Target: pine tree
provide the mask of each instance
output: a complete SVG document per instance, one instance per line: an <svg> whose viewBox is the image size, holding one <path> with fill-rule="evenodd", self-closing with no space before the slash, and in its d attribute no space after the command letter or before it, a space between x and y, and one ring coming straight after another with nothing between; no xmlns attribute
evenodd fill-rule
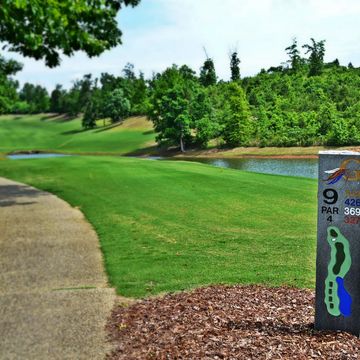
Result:
<svg viewBox="0 0 360 360"><path fill-rule="evenodd" d="M82 126L86 129L91 129L95 127L96 127L96 117L95 108L93 103L94 102L90 100L87 104L84 114L82 122Z"/></svg>
<svg viewBox="0 0 360 360"><path fill-rule="evenodd" d="M307 44L303 45L303 48L307 49L306 54L310 53L309 60L309 65L310 67L309 72L309 76L311 76L320 75L322 72L324 63L325 47L325 40L322 40L318 42L315 41L314 38L311 38L312 45Z"/></svg>
<svg viewBox="0 0 360 360"><path fill-rule="evenodd" d="M231 79L232 81L236 81L240 80L240 69L239 65L241 61L240 60L238 57L238 56L237 52L233 52L231 56L230 66L231 74Z"/></svg>
<svg viewBox="0 0 360 360"><path fill-rule="evenodd" d="M211 58L207 58L204 63L200 70L200 81L203 86L208 86L215 85L217 81L217 80L214 63L212 59Z"/></svg>
<svg viewBox="0 0 360 360"><path fill-rule="evenodd" d="M296 72L300 69L302 61L301 56L300 58L300 53L298 49L297 39L295 38L294 37L292 45L289 46L285 49L290 58L291 59L287 61L290 63L292 71Z"/></svg>

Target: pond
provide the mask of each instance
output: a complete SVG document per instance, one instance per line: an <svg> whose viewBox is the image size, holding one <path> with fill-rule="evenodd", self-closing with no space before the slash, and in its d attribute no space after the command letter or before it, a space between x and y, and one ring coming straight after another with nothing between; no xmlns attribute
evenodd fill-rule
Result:
<svg viewBox="0 0 360 360"><path fill-rule="evenodd" d="M56 153L22 153L24 154L18 153L20 154L13 154L7 155L7 158L14 160L27 159L46 158L58 157L71 156L71 155L62 154Z"/></svg>
<svg viewBox="0 0 360 360"><path fill-rule="evenodd" d="M153 160L188 161L209 164L217 167L230 168L254 172L278 175L297 176L309 178L317 178L318 170L318 159L275 159L253 158L201 158L197 157L171 158L166 158L158 156L150 156L146 159ZM6 156L10 159L16 160L23 159L50 158L57 157L71 156L71 155L55 153L32 153L30 154L13 154Z"/></svg>
<svg viewBox="0 0 360 360"><path fill-rule="evenodd" d="M279 175L296 176L310 178L317 178L318 174L318 159L274 159L252 158L233 158L229 159L219 158L179 158L170 160L177 160L197 162L203 163L219 167L237 169L254 172Z"/></svg>

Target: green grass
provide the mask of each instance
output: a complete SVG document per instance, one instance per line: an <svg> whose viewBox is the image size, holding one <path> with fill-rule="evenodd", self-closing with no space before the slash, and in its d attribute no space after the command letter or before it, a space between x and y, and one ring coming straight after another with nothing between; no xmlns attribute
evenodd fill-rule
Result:
<svg viewBox="0 0 360 360"><path fill-rule="evenodd" d="M134 117L126 119L123 123L111 126L107 120L105 128L102 120L98 121L98 128L86 131L81 128L81 118L69 120L62 116L46 114L38 115L12 115L0 116L0 161L4 154L14 151L22 151L37 150L49 152L99 154L116 154L120 155L133 154L157 154L155 139L152 123L144 117ZM282 148L270 147L266 148L250 147L243 147L231 149L215 149L213 143L208 150L191 150L185 154L172 152L168 155L210 157L221 157L219 158L250 156L316 156L320 150L326 150L327 148L318 146ZM359 150L359 148L343 147L337 149L352 149Z"/></svg>
<svg viewBox="0 0 360 360"><path fill-rule="evenodd" d="M316 230L316 181L309 179L264 175L186 162L155 161L129 158L75 156L64 158L25 160L4 160L0 162L0 175L26 183L56 194L74 206L80 207L99 235L109 278L119 294L136 297L191 288L201 285L220 283L258 283L274 286L284 284L302 287L314 287Z"/></svg>
<svg viewBox="0 0 360 360"><path fill-rule="evenodd" d="M30 150L51 151L66 153L95 153L126 154L148 148L154 144L155 135L153 131L151 122L142 117L133 117L114 127L108 126L102 128L103 121L99 122L100 127L92 130L83 130L81 126L81 121L79 118L70 120L60 116L43 115L24 115L20 116L14 115L0 116L0 153L5 153L22 150L26 151Z"/></svg>

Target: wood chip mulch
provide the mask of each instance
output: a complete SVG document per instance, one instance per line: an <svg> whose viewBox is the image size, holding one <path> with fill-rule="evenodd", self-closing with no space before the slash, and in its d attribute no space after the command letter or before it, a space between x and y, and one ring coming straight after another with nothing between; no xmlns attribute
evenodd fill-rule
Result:
<svg viewBox="0 0 360 360"><path fill-rule="evenodd" d="M360 359L360 339L347 333L335 332L318 332L313 329L314 313L314 295L312 291L285 287L277 288L269 288L258 286L211 286L192 291L167 295L161 298L143 300L127 307L119 306L114 310L107 327L110 339L115 346L115 350L108 355L107 359L317 359Z"/></svg>

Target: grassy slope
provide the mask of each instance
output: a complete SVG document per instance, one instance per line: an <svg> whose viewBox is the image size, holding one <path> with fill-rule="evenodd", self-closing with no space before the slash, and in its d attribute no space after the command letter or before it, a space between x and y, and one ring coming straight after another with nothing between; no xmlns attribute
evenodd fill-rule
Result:
<svg viewBox="0 0 360 360"><path fill-rule="evenodd" d="M114 127L102 128L103 122L99 120L99 128L87 131L83 131L81 127L81 120L77 119L65 121L63 117L54 117L44 115L17 115L0 116L0 154L20 150L35 150L77 153L138 154L156 155L156 151L152 123L144 117L135 117L125 120L123 124ZM308 147L276 148L275 147L263 148L250 147L246 148L242 147L231 149L216 149L188 151L185 156L214 157L270 156L316 156L318 151L326 149L325 147ZM171 152L167 155L183 156L183 154ZM338 149L348 149L351 147L344 147Z"/></svg>
<svg viewBox="0 0 360 360"><path fill-rule="evenodd" d="M0 153L22 150L36 150L79 153L84 152L101 152L121 154L125 154L154 144L155 133L152 130L152 124L143 117L134 117L127 120L121 125L111 128L102 128L86 131L81 130L81 119L66 120L62 117L52 117L49 115L39 115L21 116L11 115L11 116L0 116Z"/></svg>
<svg viewBox="0 0 360 360"><path fill-rule="evenodd" d="M120 294L128 296L141 296L193 287L211 283L263 283L269 285L287 284L310 287L314 286L316 209L316 184L314 180L256 174L192 163L104 157L72 157L34 160L0 161L0 175L30 184L57 194L74 206L79 206L99 234L110 280Z"/></svg>

